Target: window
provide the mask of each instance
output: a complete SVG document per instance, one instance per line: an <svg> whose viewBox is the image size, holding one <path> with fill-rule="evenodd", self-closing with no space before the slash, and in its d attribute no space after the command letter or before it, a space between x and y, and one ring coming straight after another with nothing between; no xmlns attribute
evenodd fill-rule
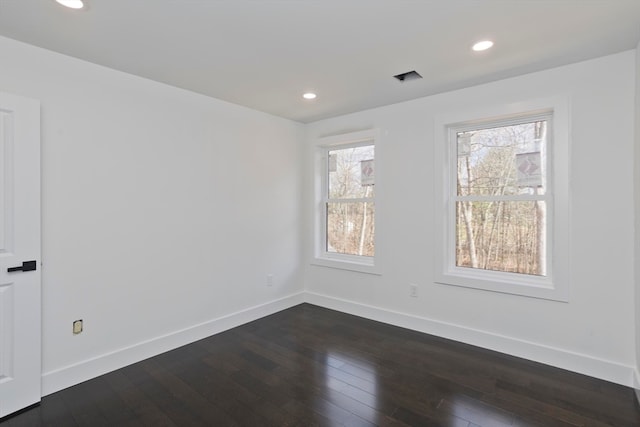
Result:
<svg viewBox="0 0 640 427"><path fill-rule="evenodd" d="M455 173L456 186L450 186L450 211L455 217L450 219L455 241L455 266L460 267L545 276L548 252L546 212L550 201L547 191L547 132L552 123L550 113L537 116L529 116L513 120L463 126L450 127L450 146L456 153L450 157L456 163L449 166Z"/></svg>
<svg viewBox="0 0 640 427"><path fill-rule="evenodd" d="M568 126L564 104L555 102L557 106L514 113L508 108L503 109L507 114L485 118L469 114L461 121L437 123L442 136L435 154L444 160L439 172L442 180L439 186L441 204L435 207L443 212L436 216L438 254L436 269L436 282L536 297L565 301L568 294L566 268L561 261L566 259L567 246L568 190Z"/></svg>
<svg viewBox="0 0 640 427"><path fill-rule="evenodd" d="M317 166L318 190L316 218L317 227L315 264L367 272L374 272L376 248L375 217L376 176L375 171L375 149L376 131L364 131L343 135L321 138L317 148Z"/></svg>
<svg viewBox="0 0 640 427"><path fill-rule="evenodd" d="M326 252L362 256L373 257L375 252L374 237L375 233L374 170L374 145L369 144L353 146L348 148L330 148L326 151L328 183L325 193L324 205L326 212Z"/></svg>

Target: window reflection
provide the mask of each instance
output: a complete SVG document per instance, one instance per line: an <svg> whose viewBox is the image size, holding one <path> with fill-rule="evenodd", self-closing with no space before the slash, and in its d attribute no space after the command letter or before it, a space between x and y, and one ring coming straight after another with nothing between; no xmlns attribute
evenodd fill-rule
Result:
<svg viewBox="0 0 640 427"><path fill-rule="evenodd" d="M343 408L348 408L351 413L369 422L376 423L382 421L380 418L378 392L378 370L375 364L365 359L353 357L346 354L330 350L325 356L324 388L329 401L338 404Z"/></svg>

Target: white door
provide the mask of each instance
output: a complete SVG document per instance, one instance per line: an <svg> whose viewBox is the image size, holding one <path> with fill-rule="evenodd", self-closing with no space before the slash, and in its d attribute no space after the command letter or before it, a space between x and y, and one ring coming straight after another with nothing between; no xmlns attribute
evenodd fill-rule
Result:
<svg viewBox="0 0 640 427"><path fill-rule="evenodd" d="M0 93L0 418L40 401L41 395L41 297L40 252L41 237L40 232L40 106L38 101Z"/></svg>

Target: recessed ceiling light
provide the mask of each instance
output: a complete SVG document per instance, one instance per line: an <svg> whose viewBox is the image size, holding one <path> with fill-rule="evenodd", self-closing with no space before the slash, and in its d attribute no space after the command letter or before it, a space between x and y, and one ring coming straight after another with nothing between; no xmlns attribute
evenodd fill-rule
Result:
<svg viewBox="0 0 640 427"><path fill-rule="evenodd" d="M312 92L308 92L303 94L303 98L307 99L308 100L314 99L318 96L314 93Z"/></svg>
<svg viewBox="0 0 640 427"><path fill-rule="evenodd" d="M492 47L494 44L492 41L488 40L483 40L485 41L480 41L474 44L472 48L475 51L483 51L488 49Z"/></svg>
<svg viewBox="0 0 640 427"><path fill-rule="evenodd" d="M56 0L56 2L66 7L74 9L81 9L85 6L82 0Z"/></svg>

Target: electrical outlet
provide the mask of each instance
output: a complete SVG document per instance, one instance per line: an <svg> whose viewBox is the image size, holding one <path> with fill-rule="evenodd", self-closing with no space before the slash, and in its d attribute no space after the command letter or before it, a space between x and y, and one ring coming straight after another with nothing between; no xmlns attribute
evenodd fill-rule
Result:
<svg viewBox="0 0 640 427"><path fill-rule="evenodd" d="M415 298L419 297L418 296L418 286L415 284L409 284L409 296Z"/></svg>
<svg viewBox="0 0 640 427"><path fill-rule="evenodd" d="M84 320L80 319L73 322L73 334L75 335L80 334L83 330L83 321Z"/></svg>
<svg viewBox="0 0 640 427"><path fill-rule="evenodd" d="M273 286L274 276L273 274L268 274L266 279L266 283L267 287L269 287Z"/></svg>

